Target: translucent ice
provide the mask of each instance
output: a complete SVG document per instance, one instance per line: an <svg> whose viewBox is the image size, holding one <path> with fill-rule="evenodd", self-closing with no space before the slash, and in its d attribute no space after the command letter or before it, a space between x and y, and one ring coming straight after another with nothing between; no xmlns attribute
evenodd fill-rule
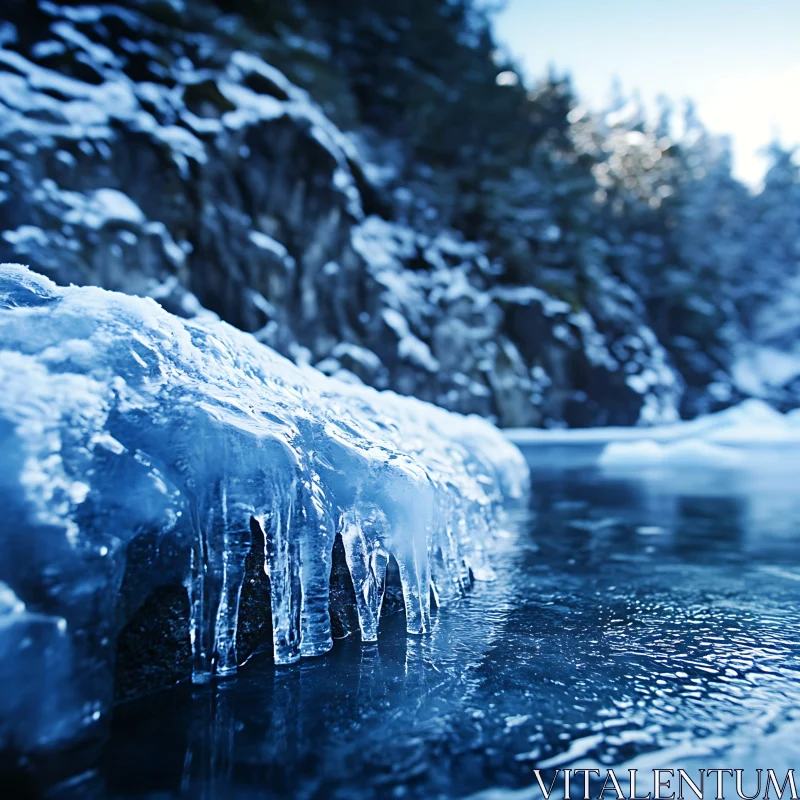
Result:
<svg viewBox="0 0 800 800"><path fill-rule="evenodd" d="M394 558L400 574L408 631L423 634L430 626L430 605L457 596L471 579L491 576L485 556L502 521L503 504L524 495L528 472L520 453L485 420L455 415L413 399L334 381L309 368L297 367L245 334L219 321L185 321L169 315L153 301L91 288L62 288L22 267L0 266L0 491L0 589L0 649L6 694L21 678L12 648L23 627L38 625L47 642L24 657L27 675L46 674L49 659L58 663L56 696L41 701L75 710L68 725L63 711L53 711L49 729L36 728L34 738L69 736L101 717L112 696L115 635L169 571L178 572L188 595L193 680L234 673L242 658L237 652L240 594L254 534L263 540L263 569L268 577L274 656L278 664L325 652L332 646L329 600L333 547L341 535L363 641L376 640L388 566ZM136 541L153 541L152 567L122 603L120 591ZM10 715L10 733L19 738L11 710L0 705L0 713Z"/></svg>

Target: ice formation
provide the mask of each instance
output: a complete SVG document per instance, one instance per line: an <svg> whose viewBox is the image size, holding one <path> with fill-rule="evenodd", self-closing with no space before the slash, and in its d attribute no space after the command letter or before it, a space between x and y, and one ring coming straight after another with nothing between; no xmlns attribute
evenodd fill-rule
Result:
<svg viewBox="0 0 800 800"><path fill-rule="evenodd" d="M329 585L335 536L340 533L353 586L363 641L376 640L387 564L393 555L400 572L408 631L421 634L430 628L430 605L459 595L471 577L490 574L484 555L501 524L503 503L525 496L528 470L518 450L485 420L453 414L413 399L335 381L308 367L298 367L244 333L216 320L184 321L163 311L154 301L91 288L62 288L20 266L0 266L0 496L5 508L0 520L0 663L5 696L23 678L14 671L23 662L29 672L58 663L40 703L73 704L73 730L99 718L109 702L114 637L128 612L115 606L130 544L142 533L156 536L152 583L158 584L158 570L180 569L189 596L193 680L200 681L237 670L236 636L240 591L253 532L264 538L265 571L269 578L275 661L283 664L330 649ZM11 729L24 746L62 735L51 723L69 726L69 714L39 708L45 720L38 728L28 712L30 735ZM11 650L36 630L38 637L21 662ZM0 745L8 733L10 709L0 706Z"/></svg>

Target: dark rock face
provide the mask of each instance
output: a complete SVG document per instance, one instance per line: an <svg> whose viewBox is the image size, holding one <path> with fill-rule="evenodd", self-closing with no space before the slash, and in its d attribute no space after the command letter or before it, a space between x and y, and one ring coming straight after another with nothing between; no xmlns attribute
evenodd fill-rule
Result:
<svg viewBox="0 0 800 800"><path fill-rule="evenodd" d="M160 586L142 604L118 635L115 668L115 699L122 700L165 687L187 678L191 675L191 651L189 637L189 600L186 590L180 586Z"/></svg>
<svg viewBox="0 0 800 800"><path fill-rule="evenodd" d="M392 219L392 199L381 194L379 172L392 164L373 164L328 118L310 97L254 53L239 48L257 41L234 16L215 26L214 8L195 3L179 21L166 4L129 3L101 7L14 1L2 35L0 128L4 144L0 156L0 260L22 261L62 283L90 284L153 297L172 312L190 317L210 310L299 362L312 362L324 372L421 397L457 411L493 416L505 426L623 424L671 419L678 406L682 387L632 291L599 269L591 276L586 305L574 308L532 287L495 289L502 266L487 259L483 247L450 232L422 233Z"/></svg>

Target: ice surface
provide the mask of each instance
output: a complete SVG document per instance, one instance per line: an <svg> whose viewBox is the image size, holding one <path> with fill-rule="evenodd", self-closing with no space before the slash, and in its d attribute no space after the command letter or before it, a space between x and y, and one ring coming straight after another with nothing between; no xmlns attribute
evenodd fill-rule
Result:
<svg viewBox="0 0 800 800"><path fill-rule="evenodd" d="M471 578L492 575L484 557L503 521L503 503L524 497L529 474L519 451L485 420L451 414L417 400L331 380L312 368L295 366L247 334L209 318L187 321L166 313L154 301L87 287L62 288L20 266L0 266L0 493L4 507L0 527L0 648L6 696L24 679L15 664L24 664L28 684L46 680L55 659L50 695L24 695L24 710L3 708L2 732L20 739L24 718L46 720L28 737L38 742L72 734L101 717L110 701L115 635L132 611L115 607L131 544L142 534L156 538L152 583L159 586L160 558L176 553L190 602L190 633L194 681L235 672L239 663L236 644L240 592L254 530L263 540L270 589L274 655L278 664L325 652L332 646L329 588L334 538L341 535L354 590L363 641L376 640L387 566L393 556L399 568L409 633L429 630L431 596L439 603L459 595ZM15 641L36 624L48 643L15 662ZM73 716L46 712L43 702L67 702L74 695Z"/></svg>

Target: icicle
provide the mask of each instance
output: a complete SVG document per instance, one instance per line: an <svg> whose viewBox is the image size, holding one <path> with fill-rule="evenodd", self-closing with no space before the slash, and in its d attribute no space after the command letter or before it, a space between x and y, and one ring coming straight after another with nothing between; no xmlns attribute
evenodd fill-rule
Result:
<svg viewBox="0 0 800 800"><path fill-rule="evenodd" d="M302 656L316 656L328 651L333 646L329 611L330 577L335 530L331 511L317 473L313 473L306 488L305 502L300 512L301 517L293 534L299 540L299 553L301 565L301 637L300 652Z"/></svg>
<svg viewBox="0 0 800 800"><path fill-rule="evenodd" d="M192 682L197 683L209 682L213 672L212 654L213 650L213 638L209 615L210 598L208 597L209 587L208 573L209 569L208 556L209 545L207 535L209 530L205 520L201 519L201 513L197 503L193 503L191 509L192 526L194 534L190 557L190 572L187 586L190 603L190 640L192 656Z"/></svg>
<svg viewBox="0 0 800 800"><path fill-rule="evenodd" d="M189 585L191 609L191 634L194 682L203 683L213 676L227 676L235 673L238 666L236 647L239 600L244 573L244 563L250 544L250 518L256 513L250 501L255 490L264 480L253 480L262 473L255 469L242 475L239 465L259 450L259 441L235 431L228 432L216 421L194 445L193 461L187 488L193 498L193 522L195 541L192 551L192 575Z"/></svg>
<svg viewBox="0 0 800 800"><path fill-rule="evenodd" d="M340 529L348 566L355 590L357 610L361 632L362 641L367 642L377 641L380 612L384 594L388 554L385 548L384 540L387 522L383 512L374 505L364 504L358 508L354 507L341 514Z"/></svg>
<svg viewBox="0 0 800 800"><path fill-rule="evenodd" d="M273 504L265 530L265 570L270 579L270 591L273 626L274 661L279 664L292 663L300 658L300 623L301 599L300 548L296 533L298 506L302 507L302 502L297 502L304 489L303 482L294 477L286 487L280 482L276 483Z"/></svg>
<svg viewBox="0 0 800 800"><path fill-rule="evenodd" d="M424 555L424 564L420 557L420 551L413 537L406 547L395 553L401 577L406 615L406 625L408 633L415 634L427 633L430 628L430 583L427 554Z"/></svg>
<svg viewBox="0 0 800 800"><path fill-rule="evenodd" d="M465 574L464 559L454 527L458 506L454 499L457 495L453 486L443 488L438 486L436 494L436 513L434 533L431 549L431 566L432 580L437 596L437 604L451 600L461 595L469 588L468 574Z"/></svg>
<svg viewBox="0 0 800 800"><path fill-rule="evenodd" d="M221 563L222 572L221 585L217 606L214 640L214 653L215 675L222 676L234 674L239 666L236 648L236 637L238 622L239 601L244 573L244 563L250 542L250 526L249 522L253 515L252 507L242 502L231 502L230 493L223 486L222 497L222 513L221 538L222 542Z"/></svg>
<svg viewBox="0 0 800 800"><path fill-rule="evenodd" d="M392 487L392 496L390 524L392 528L390 549L397 561L401 578L406 614L406 625L409 633L420 634L430 630L430 569L428 555L428 540L433 530L435 507L433 487L425 473L409 469L396 472L397 485Z"/></svg>

